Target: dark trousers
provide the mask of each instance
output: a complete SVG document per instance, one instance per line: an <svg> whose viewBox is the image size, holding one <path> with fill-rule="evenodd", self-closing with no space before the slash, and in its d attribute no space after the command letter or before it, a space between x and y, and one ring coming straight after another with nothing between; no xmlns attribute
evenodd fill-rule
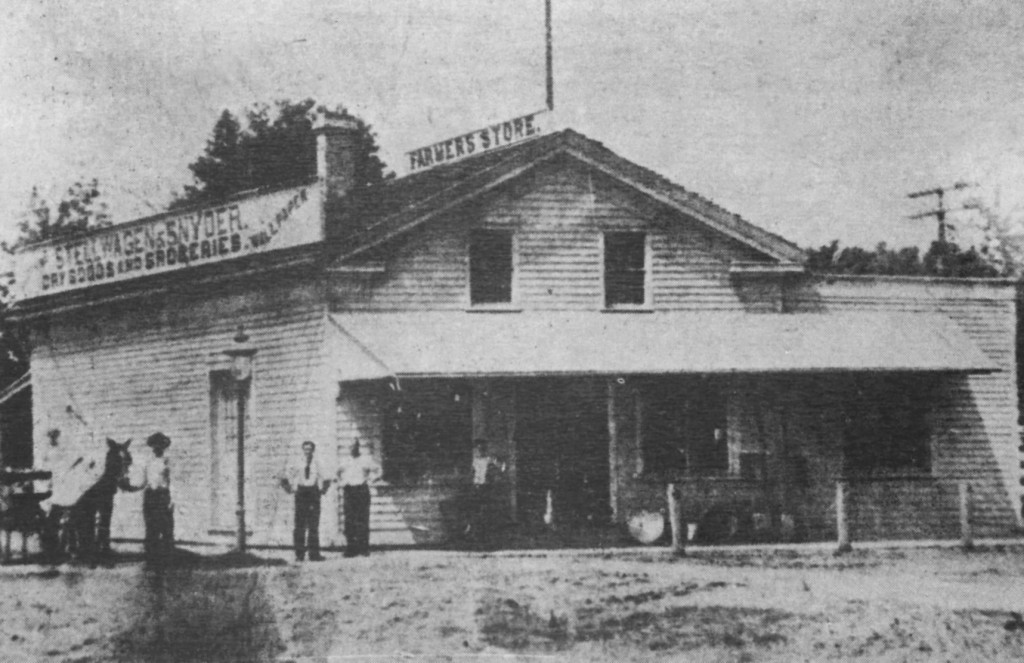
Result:
<svg viewBox="0 0 1024 663"><path fill-rule="evenodd" d="M53 557L57 557L74 552L76 548L77 534L72 518L72 507L53 505L47 518L44 542L46 549Z"/></svg>
<svg viewBox="0 0 1024 663"><path fill-rule="evenodd" d="M473 546L486 548L490 546L496 517L495 500L495 490L492 484L474 484L467 497L466 509L468 518L467 528L468 542Z"/></svg>
<svg viewBox="0 0 1024 663"><path fill-rule="evenodd" d="M111 550L110 535L110 530L114 498L114 494L110 493L98 502L97 514L96 545L99 553L109 553Z"/></svg>
<svg viewBox="0 0 1024 663"><path fill-rule="evenodd" d="M344 486L343 492L344 498L344 533L347 541L346 556L363 555L369 555L369 531L370 497L369 487L363 484L352 486Z"/></svg>
<svg viewBox="0 0 1024 663"><path fill-rule="evenodd" d="M67 552L67 525L66 521L67 515L66 507L52 505L50 512L46 518L41 536L41 543L43 550L47 557L54 561L61 555Z"/></svg>
<svg viewBox="0 0 1024 663"><path fill-rule="evenodd" d="M144 550L147 556L152 557L160 556L169 553L173 548L173 515L170 504L170 493L168 489L158 488L160 489L145 489L143 497L143 512L145 528Z"/></svg>
<svg viewBox="0 0 1024 663"><path fill-rule="evenodd" d="M293 539L296 557L301 560L308 549L311 558L320 556L319 529L321 498L320 490L315 487L300 487L296 487L295 498L295 520L293 534Z"/></svg>

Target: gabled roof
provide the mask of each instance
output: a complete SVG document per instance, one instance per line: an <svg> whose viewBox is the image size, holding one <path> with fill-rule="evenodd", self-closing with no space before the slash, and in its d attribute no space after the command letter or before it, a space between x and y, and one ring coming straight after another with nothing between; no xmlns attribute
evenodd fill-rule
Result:
<svg viewBox="0 0 1024 663"><path fill-rule="evenodd" d="M802 263L804 253L794 244L753 224L654 172L619 156L600 143L570 129L566 129L383 183L374 217L363 230L339 238L337 246L340 261L356 256L416 227L452 208L476 198L561 155L566 155L639 192L649 198L690 217L781 262Z"/></svg>

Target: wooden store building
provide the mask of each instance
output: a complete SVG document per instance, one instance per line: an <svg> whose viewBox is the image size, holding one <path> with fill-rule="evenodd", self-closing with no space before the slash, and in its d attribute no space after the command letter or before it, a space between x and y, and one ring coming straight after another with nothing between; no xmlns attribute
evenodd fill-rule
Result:
<svg viewBox="0 0 1024 663"><path fill-rule="evenodd" d="M137 460L150 432L170 435L177 537L183 541L231 544L235 537L236 398L225 353L241 325L258 351L247 398L246 474L248 523L253 544L289 545L293 511L276 478L307 438L333 463L356 437L381 464L384 479L373 488L372 544L442 544L456 535L451 509L469 479L472 441L483 438L506 465L502 505L511 535L551 527L567 532L617 531L637 513L665 511L666 481L682 485L685 516L708 540L831 539L836 533L835 482L847 481L854 538L953 537L957 533L957 483L971 482L979 535L1008 535L1021 527L1015 345L1016 289L1006 281L813 276L803 269L801 249L572 130L540 132L528 116L410 154L412 173L382 184L374 212L361 218L345 198L353 177L354 122L344 117L320 117L318 121L318 177L299 186L237 195L215 206L164 213L64 241L33 245L18 254L19 301L14 315L30 337L34 443L38 452L52 429L78 448L132 437ZM115 508L114 536L138 541L143 531L138 493L120 493ZM344 546L338 493L331 491L322 516L322 539Z"/></svg>

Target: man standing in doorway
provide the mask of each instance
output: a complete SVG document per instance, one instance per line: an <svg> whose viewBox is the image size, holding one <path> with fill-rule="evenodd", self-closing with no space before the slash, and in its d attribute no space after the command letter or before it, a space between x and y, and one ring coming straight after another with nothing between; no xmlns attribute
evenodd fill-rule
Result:
<svg viewBox="0 0 1024 663"><path fill-rule="evenodd" d="M492 536L499 516L498 509L498 488L504 469L504 463L489 453L487 439L476 439L473 444L472 467L472 489L468 501L468 520L466 531L470 543L475 546L487 548L492 545Z"/></svg>
<svg viewBox="0 0 1024 663"><path fill-rule="evenodd" d="M322 561L319 540L319 526L321 503L321 497L327 490L330 484L330 478L323 470L318 460L314 458L315 444L308 440L301 443L302 459L291 467L286 476L281 478L281 484L285 491L295 495L295 515L293 537L296 559L302 562L308 549L310 561Z"/></svg>
<svg viewBox="0 0 1024 663"><path fill-rule="evenodd" d="M350 456L342 463L339 473L343 488L344 506L344 531L346 539L345 557L365 556L369 555L369 531L370 497L369 484L379 477L380 469L369 455L363 455L358 437L350 447Z"/></svg>

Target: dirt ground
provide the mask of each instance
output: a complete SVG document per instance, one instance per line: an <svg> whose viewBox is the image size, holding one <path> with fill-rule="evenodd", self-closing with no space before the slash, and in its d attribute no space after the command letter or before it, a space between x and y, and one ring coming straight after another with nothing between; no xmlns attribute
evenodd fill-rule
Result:
<svg viewBox="0 0 1024 663"><path fill-rule="evenodd" d="M858 659L875 661L1022 660L1024 647L1024 546L992 546L967 554L952 548L861 550L837 558L825 550L694 549L686 558L673 558L665 549L494 553L411 551L376 552L368 558L346 559L331 554L326 562L265 564L255 568L222 568L202 561L157 571L124 557L112 568L16 566L0 567L0 660L9 661L438 660L715 661L810 661Z"/></svg>

